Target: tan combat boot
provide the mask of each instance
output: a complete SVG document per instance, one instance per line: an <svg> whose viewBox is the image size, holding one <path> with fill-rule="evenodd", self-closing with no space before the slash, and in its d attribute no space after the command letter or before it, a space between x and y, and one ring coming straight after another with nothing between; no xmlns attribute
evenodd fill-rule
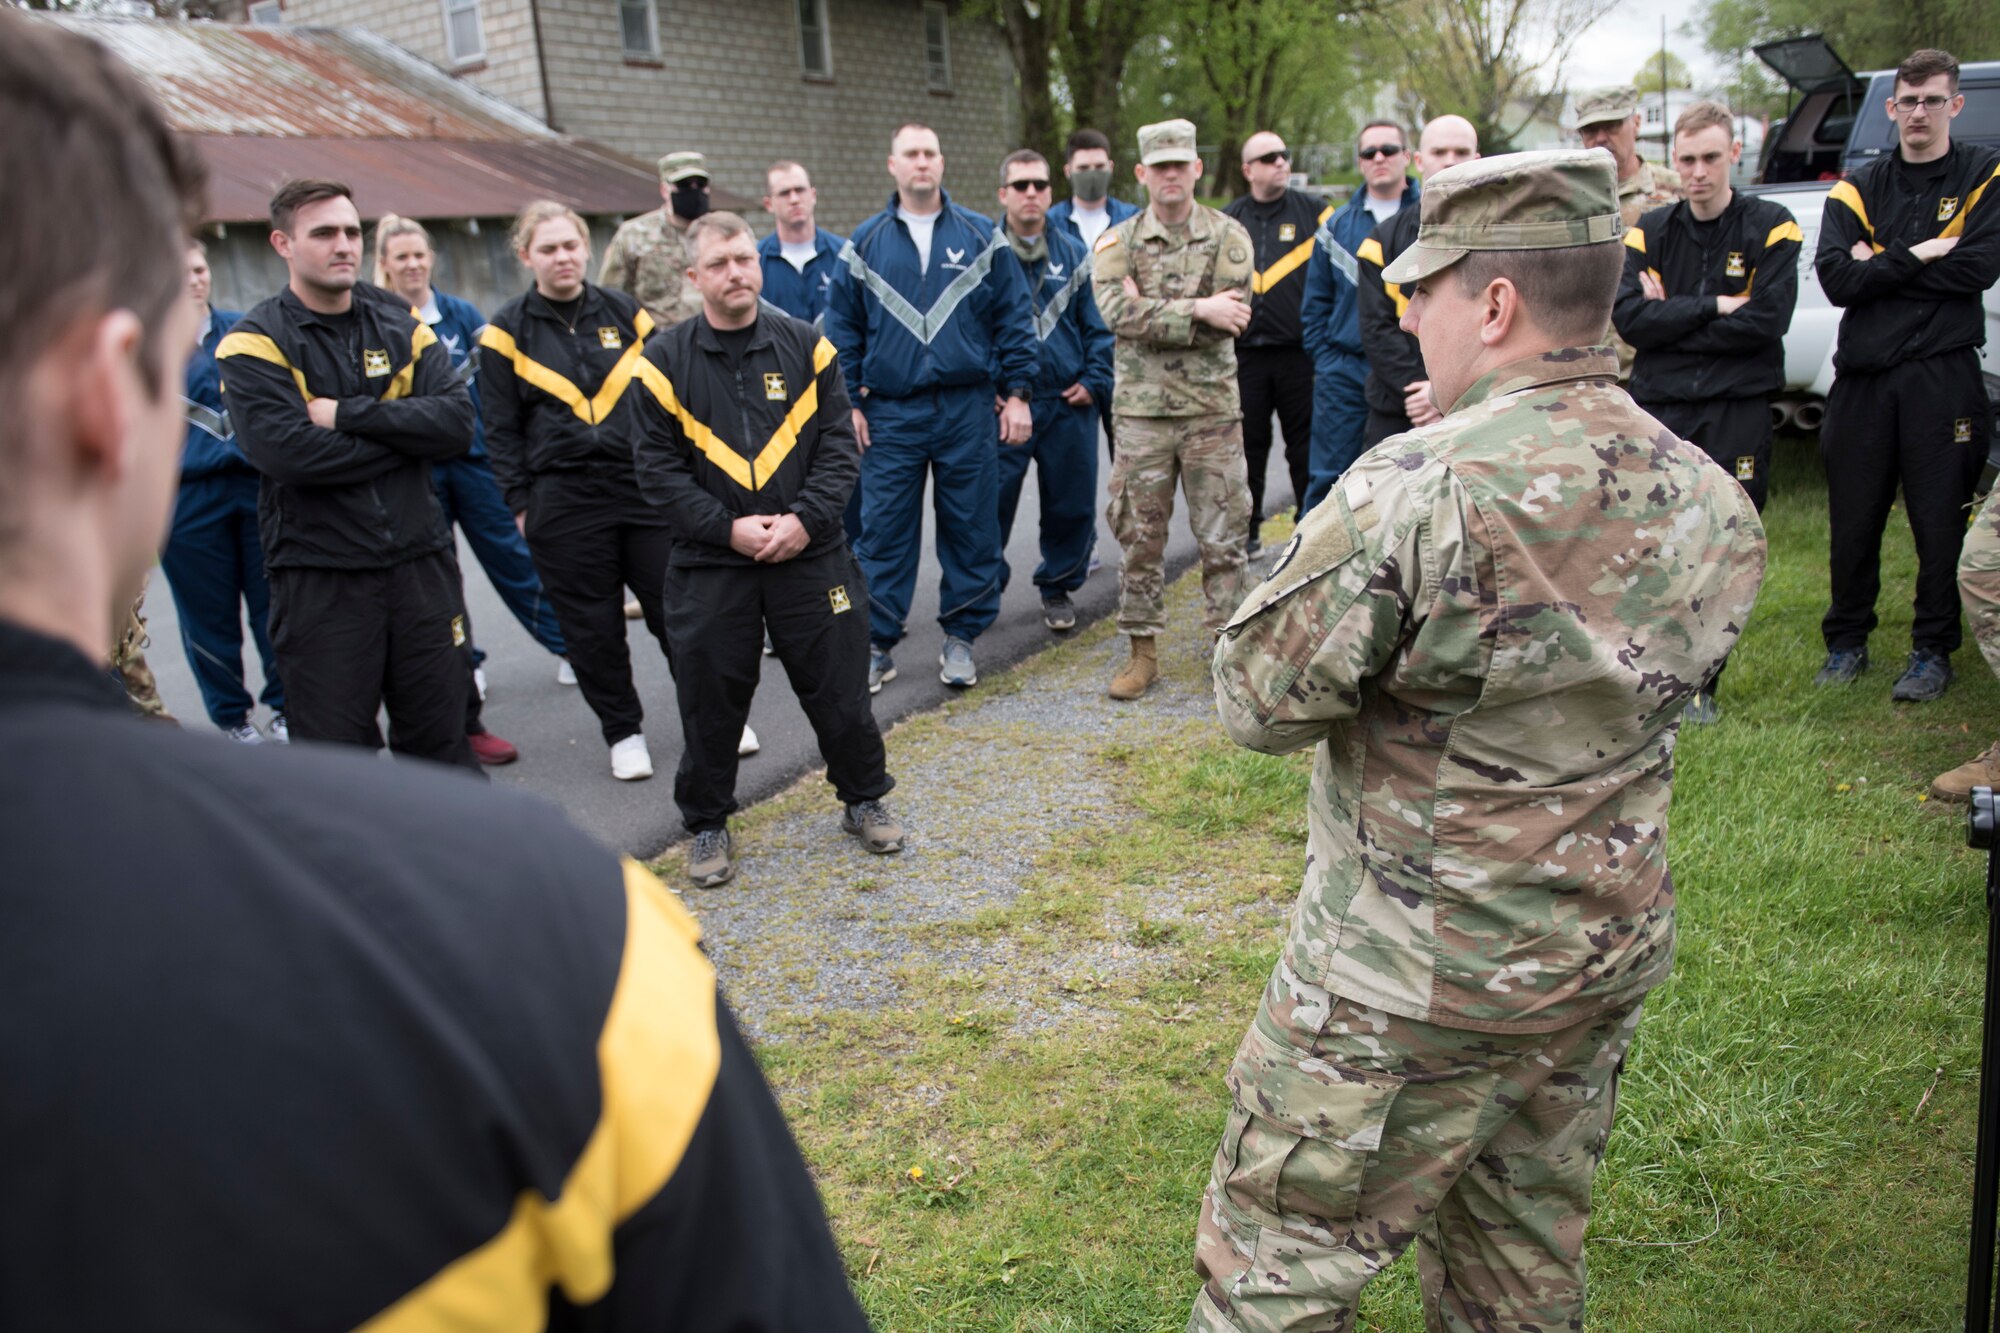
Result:
<svg viewBox="0 0 2000 1333"><path fill-rule="evenodd" d="M1967 803L1973 787L1986 786L2000 791L2000 741L1977 757L1937 777L1930 787L1930 793L1936 799L1956 803Z"/></svg>
<svg viewBox="0 0 2000 1333"><path fill-rule="evenodd" d="M1136 700L1159 678L1154 637L1134 635L1130 637L1130 657L1114 678L1109 688L1109 697L1119 700Z"/></svg>

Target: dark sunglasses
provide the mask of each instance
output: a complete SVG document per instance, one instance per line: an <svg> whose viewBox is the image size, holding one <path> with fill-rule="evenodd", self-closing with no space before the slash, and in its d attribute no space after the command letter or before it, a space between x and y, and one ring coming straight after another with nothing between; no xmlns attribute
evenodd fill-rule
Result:
<svg viewBox="0 0 2000 1333"><path fill-rule="evenodd" d="M1402 154L1405 150L1402 145L1378 145L1359 149L1356 156L1362 160L1391 157Z"/></svg>
<svg viewBox="0 0 2000 1333"><path fill-rule="evenodd" d="M1044 192L1050 190L1051 182L1047 177L1038 179L1021 179L1007 182L1005 187L1021 193L1038 192Z"/></svg>
<svg viewBox="0 0 2000 1333"><path fill-rule="evenodd" d="M1279 162L1289 160L1289 151L1281 149L1252 158L1251 162L1264 165L1274 165Z"/></svg>

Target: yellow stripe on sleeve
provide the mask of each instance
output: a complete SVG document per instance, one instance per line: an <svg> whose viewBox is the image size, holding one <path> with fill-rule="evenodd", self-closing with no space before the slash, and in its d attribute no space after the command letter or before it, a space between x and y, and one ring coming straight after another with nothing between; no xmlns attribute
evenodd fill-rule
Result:
<svg viewBox="0 0 2000 1333"><path fill-rule="evenodd" d="M1828 203L1838 202L1848 209L1857 219L1874 252L1879 253L1885 248L1874 242L1874 230L1867 214L1865 203L1858 190L1851 181L1843 180L1835 184L1828 197Z"/></svg>
<svg viewBox="0 0 2000 1333"><path fill-rule="evenodd" d="M265 335L247 332L230 332L218 344L216 355L218 361L237 356L248 356L277 365L291 374L304 400L310 402L313 396L308 388L302 371L293 366L273 339Z"/></svg>
<svg viewBox="0 0 2000 1333"><path fill-rule="evenodd" d="M1626 247L1642 255L1646 253L1647 248L1643 231L1637 227L1632 227L1625 233L1624 242Z"/></svg>
<svg viewBox="0 0 2000 1333"><path fill-rule="evenodd" d="M1385 266L1386 260L1381 246L1375 236L1370 236L1363 241L1356 252L1357 259L1367 261L1379 267Z"/></svg>
<svg viewBox="0 0 2000 1333"><path fill-rule="evenodd" d="M1788 220L1769 231L1764 244L1765 249L1787 240L1803 244L1804 237L1799 224L1794 220Z"/></svg>
<svg viewBox="0 0 2000 1333"><path fill-rule="evenodd" d="M815 376L821 373L835 360L837 353L833 344L826 337L821 337L815 346L813 357L813 372Z"/></svg>
<svg viewBox="0 0 2000 1333"><path fill-rule="evenodd" d="M1996 166L1995 171L1975 189L1970 197L1940 233L1941 238L1962 236L1967 216L1978 205L1987 189L1996 179L2000 179L2000 166Z"/></svg>
<svg viewBox="0 0 2000 1333"><path fill-rule="evenodd" d="M536 1333L545 1327L548 1290L557 1285L571 1302L583 1306L601 1299L613 1283L613 1232L660 1191L681 1161L707 1104L720 1066L713 970L696 947L700 928L658 880L629 859L624 862L626 937L618 981L597 1045L602 1108L599 1121L555 1200L524 1190L503 1229L361 1327L364 1333L440 1333L475 1328L491 1333Z"/></svg>

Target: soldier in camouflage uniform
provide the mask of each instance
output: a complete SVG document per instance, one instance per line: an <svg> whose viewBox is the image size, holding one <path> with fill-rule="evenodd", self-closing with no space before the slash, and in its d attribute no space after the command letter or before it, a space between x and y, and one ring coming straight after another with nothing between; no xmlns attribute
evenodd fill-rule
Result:
<svg viewBox="0 0 2000 1333"><path fill-rule="evenodd" d="M1617 201L1626 230L1635 228L1642 214L1685 198L1682 181L1673 168L1648 162L1637 153L1637 138L1640 124L1638 92L1628 84L1590 90L1574 96L1575 128L1584 148L1605 150L1615 159L1618 180ZM1629 380L1635 352L1613 329L1605 337L1617 349L1620 383Z"/></svg>
<svg viewBox="0 0 2000 1333"><path fill-rule="evenodd" d="M1643 413L1617 385L1610 349L1588 345L1605 324L1622 263L1614 176L1603 154L1573 150L1492 157L1447 169L1426 180L1418 240L1383 272L1413 295L1404 326L1417 335L1443 420L1377 444L1307 516L1273 573L1232 618L1214 654L1218 713L1239 744L1272 754L1316 744L1305 877L1280 960L1226 1079L1234 1097L1199 1223L1196 1267L1206 1280L1188 1326L1203 1333L1350 1330L1360 1288L1414 1240L1429 1329L1462 1333L1581 1328L1584 1238L1593 1176L1611 1127L1617 1077L1648 989L1666 976L1673 951L1673 890L1664 853L1678 714L1735 642L1762 580L1766 550L1755 509L1733 479Z"/></svg>
<svg viewBox="0 0 2000 1333"><path fill-rule="evenodd" d="M2000 504L1989 495L1964 539L1958 569L1960 595L1976 641L1990 667L2000 676ZM1985 785L2000 791L2000 740L1979 756L1937 777L1929 788L1933 797L1956 803L1968 802L1972 788Z"/></svg>
<svg viewBox="0 0 2000 1333"><path fill-rule="evenodd" d="M1151 198L1147 209L1106 231L1094 246L1093 289L1103 319L1115 336L1113 407L1118 444L1109 485L1108 520L1123 549L1118 627L1130 637L1131 656L1110 685L1112 698L1138 699L1158 677L1154 638L1164 630L1164 553L1178 476L1199 548L1208 628L1218 632L1241 597L1250 502L1233 339L1247 326L1252 310L1245 297L1254 264L1251 239L1239 222L1194 201L1193 186L1203 172L1193 123L1174 119L1139 130L1140 176Z"/></svg>
<svg viewBox="0 0 2000 1333"><path fill-rule="evenodd" d="M701 295L684 276L688 265L684 239L689 223L709 210L709 179L703 153L689 151L669 153L659 161L663 207L626 221L619 227L605 253L597 280L600 285L623 290L640 301L660 328L670 327L701 312Z"/></svg>

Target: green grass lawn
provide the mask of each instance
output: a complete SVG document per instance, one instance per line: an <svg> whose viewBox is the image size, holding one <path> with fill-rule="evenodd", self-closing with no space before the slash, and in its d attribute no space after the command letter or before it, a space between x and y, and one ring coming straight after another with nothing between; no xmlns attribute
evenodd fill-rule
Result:
<svg viewBox="0 0 2000 1333"><path fill-rule="evenodd" d="M1669 848L1680 901L1680 949L1672 979L1652 995L1627 1074L1591 1229L1591 1328L1609 1330L1921 1330L1958 1326L1969 1202L1984 945L1983 860L1964 847L1962 811L1920 798L1934 773L1973 756L2000 732L2000 690L1970 646L1956 660L1963 677L1940 704L1892 707L1887 691L1906 650L1914 563L1901 509L1891 517L1876 668L1849 690L1814 690L1826 589L1824 487L1810 446L1785 440L1769 512L1771 575L1722 689L1723 723L1682 734ZM1088 755L1121 819L1044 851L1018 901L959 922L914 927L919 957L1004 960L898 964L906 1001L892 1012L783 1020L760 1051L817 1173L861 1299L885 1330L1177 1330L1195 1289L1190 1263L1194 1218L1226 1103L1221 1077L1276 954L1302 857L1306 758L1270 759L1233 748L1210 719L1164 722L1154 746L1108 746ZM1423 1328L1408 1258L1369 1290L1362 1327L1408 1333ZM1063 959L1116 955L1120 967L1063 971ZM922 721L893 735L890 750L928 742ZM1050 982L1024 976L1033 958L1057 960Z"/></svg>

